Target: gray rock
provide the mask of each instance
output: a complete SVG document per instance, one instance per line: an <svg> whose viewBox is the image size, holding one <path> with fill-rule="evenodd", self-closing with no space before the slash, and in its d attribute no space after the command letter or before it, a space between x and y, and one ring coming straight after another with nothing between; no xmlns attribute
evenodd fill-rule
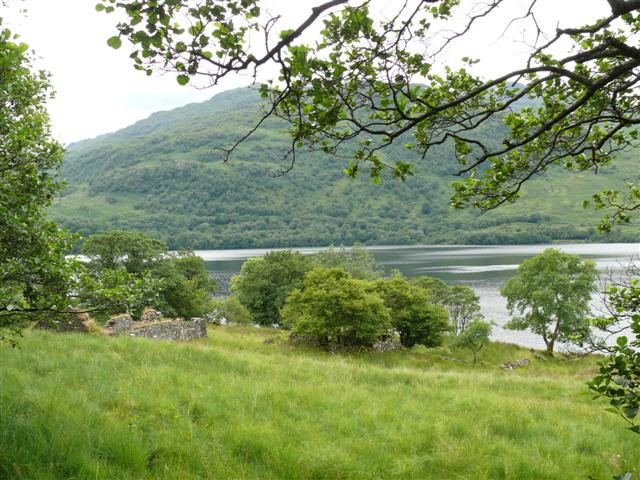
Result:
<svg viewBox="0 0 640 480"><path fill-rule="evenodd" d="M380 340L373 345L373 349L379 352L383 352L395 350L402 349L404 348L401 343L396 340L392 338L388 338L383 340Z"/></svg>
<svg viewBox="0 0 640 480"><path fill-rule="evenodd" d="M141 337L162 340L174 340L187 341L205 337L207 336L207 325L206 320L199 318L194 318L190 320L180 319L152 324L151 325L135 324L127 331L128 335L132 337Z"/></svg>
<svg viewBox="0 0 640 480"><path fill-rule="evenodd" d="M520 360L512 362L507 362L499 366L503 369L508 370L520 368L527 366L531 363L530 360L525 358L525 359Z"/></svg>
<svg viewBox="0 0 640 480"><path fill-rule="evenodd" d="M142 314L140 320L142 322L153 322L159 320L163 317L162 313L156 310L152 309L148 308L150 309L145 309L145 310Z"/></svg>
<svg viewBox="0 0 640 480"><path fill-rule="evenodd" d="M131 327L134 322L132 318L129 314L122 314L110 318L105 324L104 329L109 333L113 335L117 335L124 332L128 331Z"/></svg>

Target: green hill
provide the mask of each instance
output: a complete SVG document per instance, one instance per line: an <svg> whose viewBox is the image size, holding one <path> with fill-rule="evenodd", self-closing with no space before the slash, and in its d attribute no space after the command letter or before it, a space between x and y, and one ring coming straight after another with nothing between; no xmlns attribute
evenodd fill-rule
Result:
<svg viewBox="0 0 640 480"><path fill-rule="evenodd" d="M445 348L337 355L291 346L282 331L245 327L210 327L209 338L183 344L125 337L111 338L70 334L26 332L19 349L0 344L0 479L215 479L219 480L320 479L610 479L615 474L640 471L638 440L621 419L605 411L605 400L592 400L584 383L596 373L596 358L534 360L525 368L503 372L497 364L531 357L528 350L513 345L491 344L481 352L477 367L459 362L470 354Z"/></svg>
<svg viewBox="0 0 640 480"><path fill-rule="evenodd" d="M449 148L440 148L423 161L398 145L384 152L388 160L401 159L415 164L415 175L404 183L390 178L375 186L364 171L355 181L341 173L347 161L317 153L301 152L293 170L284 176L273 176L288 165L281 160L289 141L284 123L272 119L240 147L226 165L216 147L230 145L254 125L262 104L258 94L247 87L218 94L209 101L159 113L117 132L70 145L61 175L70 185L51 210L56 221L83 234L113 228L138 229L168 240L169 247L210 248L298 246L363 243L369 244L464 243L492 244L503 243L538 243L563 240L632 241L640 235L639 227L622 228L606 238L594 232L600 214L581 209L582 201L602 188L621 187L625 181L638 177L637 162L628 155L597 175L590 173L570 175L552 171L528 184L522 201L485 214L474 211L453 211L447 206L455 161ZM490 136L500 126L485 127L484 134Z"/></svg>

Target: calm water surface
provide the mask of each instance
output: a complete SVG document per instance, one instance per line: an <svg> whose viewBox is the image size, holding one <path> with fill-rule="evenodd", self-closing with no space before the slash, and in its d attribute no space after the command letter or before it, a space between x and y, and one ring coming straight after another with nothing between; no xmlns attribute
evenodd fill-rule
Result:
<svg viewBox="0 0 640 480"><path fill-rule="evenodd" d="M581 244L502 246L391 246L367 247L388 273L398 268L406 277L426 275L437 277L449 283L460 283L469 285L475 289L479 297L483 315L497 324L492 335L496 340L541 348L545 345L539 337L528 332L512 331L501 328L509 319L506 302L499 294L500 286L515 274L517 267L522 261L539 253L550 246L595 261L599 270L621 270L627 265L632 257L640 258L640 242L633 244ZM196 251L205 261L208 269L218 275L228 275L238 273L243 263L248 259L276 249L246 249L244 250L216 250ZM304 254L312 254L321 248L294 248ZM595 296L592 304L596 309L599 301Z"/></svg>

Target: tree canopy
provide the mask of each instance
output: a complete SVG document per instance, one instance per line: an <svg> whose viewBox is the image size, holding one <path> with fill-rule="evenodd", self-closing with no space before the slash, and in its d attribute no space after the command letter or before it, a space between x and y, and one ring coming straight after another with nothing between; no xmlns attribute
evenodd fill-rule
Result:
<svg viewBox="0 0 640 480"><path fill-rule="evenodd" d="M378 280L372 283L372 290L380 296L391 313L391 324L398 333L401 345L410 348L417 344L432 347L438 346L442 344L444 333L450 330L448 322L449 318L444 307L436 303L431 303L431 292L412 283L400 275L393 275L392 277Z"/></svg>
<svg viewBox="0 0 640 480"><path fill-rule="evenodd" d="M260 0L203 1L165 0L144 3L137 0L101 0L96 9L125 13L125 20L118 24L118 34L107 40L109 45L118 49L126 38L132 45L134 66L150 75L155 70L175 72L178 83L185 85L195 77L203 77L210 86L231 74L248 71L255 75L269 64L277 65L279 78L259 86L263 96L271 101L263 117L277 116L288 121L292 141L284 156L294 164L297 149L306 147L350 159L346 172L353 177L366 164L375 182L385 170L402 179L411 174L411 164L402 161L388 162L379 152L399 141L425 159L436 145L451 144L459 165L460 181L454 184L453 206L462 207L468 205L489 209L517 198L525 181L557 164L570 171L596 170L612 161L615 153L638 144L639 107L637 92L640 51L636 46L640 24L640 0L601 0L608 13L583 25L560 25L552 32L542 31L537 20L542 14L535 0L523 2L522 11L503 27L527 21L535 36L521 67L485 78L473 72L477 59L463 57L461 67L441 64L446 48L464 39L473 39L478 23L495 17L507 1L499 0L484 3L455 0L411 0L396 3L392 14L378 20L371 12L372 0L332 0L315 3L308 17L293 28L279 28L279 17L270 17ZM626 192L610 190L594 196L595 207L611 209L600 226L604 230L629 220L629 212L640 208L637 186L631 181ZM478 126L498 119L504 129L496 142L476 136ZM316 43L312 45L304 34L318 24L322 27ZM225 148L227 155L234 151L238 143ZM250 41L262 35L262 42Z"/></svg>
<svg viewBox="0 0 640 480"><path fill-rule="evenodd" d="M92 235L85 240L83 247L83 253L91 258L96 267L114 269L122 266L130 273L140 273L149 267L149 264L158 259L160 255L167 253L167 246L161 241L139 232L129 231L107 231Z"/></svg>
<svg viewBox="0 0 640 480"><path fill-rule="evenodd" d="M144 296L133 313L136 317L140 315L144 307L152 305L159 309L167 316L178 316L188 318L204 316L214 308L211 295L216 292L218 287L215 281L211 279L202 258L197 256L190 251L170 252L162 241L139 232L131 231L107 231L89 236L83 244L82 253L89 257L89 266L94 272L102 274L122 270L134 278L150 281L156 285L153 294Z"/></svg>
<svg viewBox="0 0 640 480"><path fill-rule="evenodd" d="M0 327L20 328L28 321L44 316L48 319L80 310L128 310L142 295L146 287L123 271L111 272L107 275L93 275L77 260L66 257L76 239L46 218L46 210L60 186L56 178L57 169L62 161L63 150L60 144L52 138L46 104L51 95L51 87L47 73L33 69L31 52L26 44L19 42L18 36L2 26L0 17ZM6 339L14 341L4 328L0 333L0 340Z"/></svg>
<svg viewBox="0 0 640 480"><path fill-rule="evenodd" d="M322 269L318 268L306 273L301 289L295 288L288 297L282 311L282 322L290 328L294 334L311 337L322 346L358 347L370 347L384 334L389 331L391 326L389 310L380 296L370 291L368 282L356 279L350 274L339 268Z"/></svg>
<svg viewBox="0 0 640 480"><path fill-rule="evenodd" d="M529 329L543 338L549 355L553 355L555 341L581 341L589 336L589 324L588 315L590 311L589 302L594 291L597 274L594 262L590 260L582 261L579 256L565 253L549 247L542 253L524 261L519 265L517 275L506 282L500 293L507 298L507 306L511 313L518 312L520 316L515 317L507 324L508 328L519 330Z"/></svg>
<svg viewBox="0 0 640 480"><path fill-rule="evenodd" d="M244 263L239 274L233 277L231 283L231 291L237 295L239 301L247 308L254 319L258 324L266 326L277 325L281 323L281 315L280 311L291 291L302 286L305 274L313 268L312 264L310 259L297 252L287 251L272 251L261 257L251 258Z"/></svg>
<svg viewBox="0 0 640 480"><path fill-rule="evenodd" d="M475 366L477 362L477 354L489 341L492 328L492 324L478 319L474 319L468 324L467 328L456 336L453 341L453 345L457 348L463 348L471 350L473 357L473 365Z"/></svg>
<svg viewBox="0 0 640 480"><path fill-rule="evenodd" d="M480 298L471 287L464 285L453 285L448 290L445 303L450 319L456 333L460 334L465 330L472 320L482 318L481 309L479 302Z"/></svg>

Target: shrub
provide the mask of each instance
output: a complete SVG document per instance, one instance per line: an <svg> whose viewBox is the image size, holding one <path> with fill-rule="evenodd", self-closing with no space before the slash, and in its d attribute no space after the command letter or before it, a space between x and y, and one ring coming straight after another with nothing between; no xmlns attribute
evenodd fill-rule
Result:
<svg viewBox="0 0 640 480"><path fill-rule="evenodd" d="M437 278L426 276L422 276L411 279L411 284L426 290L429 294L429 299L431 303L435 303L443 305L445 304L449 293L449 287L445 282Z"/></svg>
<svg viewBox="0 0 640 480"><path fill-rule="evenodd" d="M226 299L217 301L219 305L216 305L216 318L218 322L222 319L229 323L236 324L250 324L254 323L253 317L247 308L239 301L237 297L233 296Z"/></svg>
<svg viewBox="0 0 640 480"><path fill-rule="evenodd" d="M299 253L290 251L277 251L268 253L262 257L253 258L248 260L243 264L240 274L233 277L231 283L231 291L237 295L238 299L248 310L256 322L261 325L277 325L281 324L280 310L284 305L287 297L292 290L302 287L305 274L312 268L310 259Z"/></svg>
<svg viewBox="0 0 640 480"><path fill-rule="evenodd" d="M293 334L309 337L325 346L335 345L344 347L371 346L383 335L389 331L391 326L389 311L385 306L382 298L370 289L370 283L356 279L342 269L333 268L331 269L316 269L308 273L305 277L302 290L296 289L290 294L282 311L282 317L284 324L292 328Z"/></svg>
<svg viewBox="0 0 640 480"><path fill-rule="evenodd" d="M388 279L382 279L373 283L371 288L382 297L385 305L391 311L391 322L393 327L399 334L401 344L406 347L411 347L418 344L428 347L434 347L442 344L444 332L449 330L447 311L440 305L429 303L429 292L408 282L405 278L398 274Z"/></svg>
<svg viewBox="0 0 640 480"><path fill-rule="evenodd" d="M162 279L165 285L161 292L162 298L157 307L168 316L178 316L186 318L201 317L213 308L211 295L217 290L217 284L209 275L203 259L190 252L181 252L179 256L163 259L155 264L152 271L153 275Z"/></svg>
<svg viewBox="0 0 640 480"><path fill-rule="evenodd" d="M475 319L470 322L465 330L454 338L453 346L459 348L466 348L472 351L473 355L473 365L476 364L478 352L488 343L492 327L490 323L483 321L479 319Z"/></svg>

